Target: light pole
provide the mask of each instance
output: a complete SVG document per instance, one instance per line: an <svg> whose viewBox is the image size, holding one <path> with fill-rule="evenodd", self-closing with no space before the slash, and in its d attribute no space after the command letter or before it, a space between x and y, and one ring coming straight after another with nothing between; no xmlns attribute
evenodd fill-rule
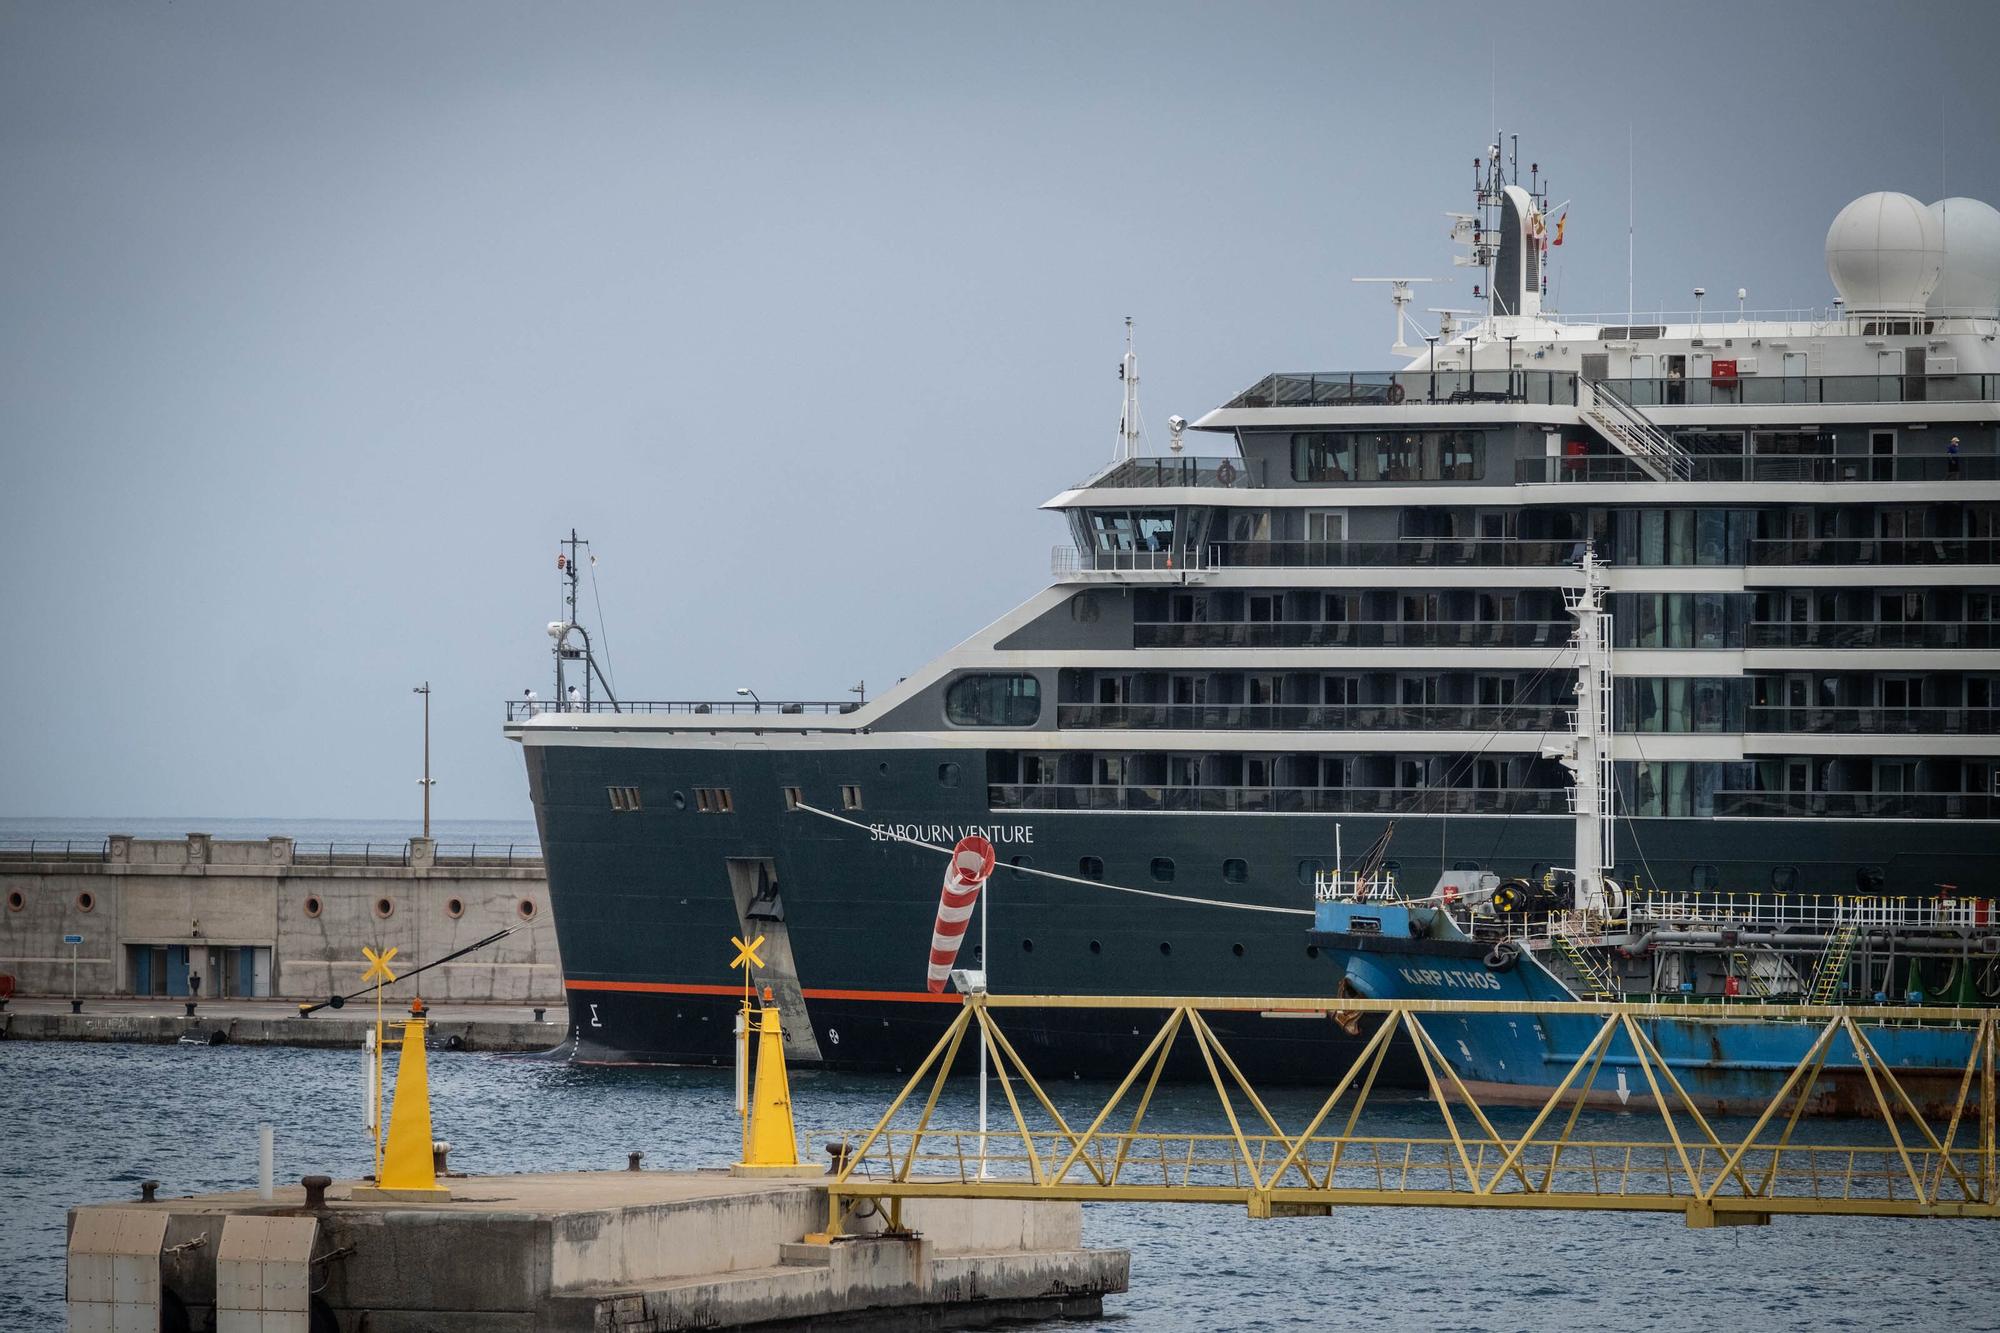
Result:
<svg viewBox="0 0 2000 1333"><path fill-rule="evenodd" d="M1435 335L1425 335L1425 340L1428 345L1427 366L1429 374L1429 381L1427 402L1436 403L1435 360L1435 352L1439 337Z"/></svg>
<svg viewBox="0 0 2000 1333"><path fill-rule="evenodd" d="M739 696L747 696L753 700L754 711L761 712L761 699L754 690L748 687L738 687L735 692Z"/></svg>
<svg viewBox="0 0 2000 1333"><path fill-rule="evenodd" d="M413 687L413 693L423 696L423 777L419 780L423 790L423 812L422 835L427 841L430 837L431 827L431 788L435 784L430 774L430 703L431 687L427 681L419 687Z"/></svg>

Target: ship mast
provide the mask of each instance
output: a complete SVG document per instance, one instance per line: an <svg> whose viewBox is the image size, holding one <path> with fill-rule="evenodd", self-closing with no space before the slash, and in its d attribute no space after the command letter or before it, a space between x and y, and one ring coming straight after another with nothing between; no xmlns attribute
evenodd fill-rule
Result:
<svg viewBox="0 0 2000 1333"><path fill-rule="evenodd" d="M593 679L614 711L622 711L608 682L594 657L589 634L578 622L579 548L587 554L589 543L572 528L568 538L558 543L566 549L557 556L557 567L562 581L564 618L547 625L552 640L555 672L555 693L552 706L558 710L567 706L566 662L580 662L580 688L586 712L593 697ZM579 643L570 642L573 635Z"/></svg>
<svg viewBox="0 0 2000 1333"><path fill-rule="evenodd" d="M1133 341L1133 319L1129 316L1125 318L1126 338L1126 349L1120 364L1119 375L1124 391L1119 430L1119 439L1114 458L1116 462L1128 461L1139 456L1142 431L1138 397L1139 387L1138 363Z"/></svg>
<svg viewBox="0 0 2000 1333"><path fill-rule="evenodd" d="M1579 909L1603 911L1615 907L1616 886L1606 877L1614 861L1612 741L1613 735L1612 616L1605 608L1606 576L1593 548L1586 546L1580 564L1584 586L1565 592L1566 605L1577 622L1572 642L1576 703L1571 713L1571 735L1553 754L1573 778L1573 866L1576 882L1574 903Z"/></svg>

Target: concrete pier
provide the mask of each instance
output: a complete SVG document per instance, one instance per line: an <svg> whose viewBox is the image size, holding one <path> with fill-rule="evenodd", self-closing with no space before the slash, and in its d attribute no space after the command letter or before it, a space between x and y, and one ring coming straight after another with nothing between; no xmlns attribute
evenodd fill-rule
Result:
<svg viewBox="0 0 2000 1333"><path fill-rule="evenodd" d="M1098 1315L1104 1297L1128 1286L1129 1253L1082 1247L1080 1205L1048 1202L920 1200L904 1205L907 1234L883 1235L880 1217L850 1217L847 1237L825 1244L806 1239L827 1227L825 1179L742 1179L719 1172L623 1172L451 1178L446 1202L355 1202L351 1184L335 1184L315 1207L297 1186L263 1202L254 1193L85 1206L70 1212L70 1328L113 1327L115 1303L142 1320L149 1280L156 1300L186 1308L193 1327L322 1328L329 1317L346 1333L498 1333L650 1333L694 1329L939 1329L1004 1320Z"/></svg>
<svg viewBox="0 0 2000 1333"><path fill-rule="evenodd" d="M173 1045L180 1042L358 1049L374 1019L373 1005L357 1002L342 1010L322 1009L310 1017L299 1017L297 1004L284 1001L201 1001L190 1016L184 1002L91 997L76 1014L67 1000L33 996L11 1000L0 1011L0 1041L42 1040ZM568 1040L567 1011L561 1006L548 1007L538 1022L533 1007L522 1005L442 1004L429 1008L429 1045L436 1049L496 1052L539 1052L552 1050ZM406 1005L397 1002L387 1010L390 1019L402 1018Z"/></svg>

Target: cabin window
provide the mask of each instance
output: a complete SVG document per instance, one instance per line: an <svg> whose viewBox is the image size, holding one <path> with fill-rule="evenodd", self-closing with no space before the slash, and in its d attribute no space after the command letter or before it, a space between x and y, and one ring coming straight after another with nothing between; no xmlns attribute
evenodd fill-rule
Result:
<svg viewBox="0 0 2000 1333"><path fill-rule="evenodd" d="M863 808L862 793L860 786L855 784L846 784L841 786L841 792L843 808L847 810L858 810Z"/></svg>
<svg viewBox="0 0 2000 1333"><path fill-rule="evenodd" d="M982 674L963 677L952 684L946 692L945 711L947 722L957 726L998 726L1021 727L1034 726L1040 715L1039 682L1033 675Z"/></svg>
<svg viewBox="0 0 2000 1333"><path fill-rule="evenodd" d="M1152 859L1151 868L1151 873L1154 880L1158 882L1172 882L1175 877L1175 862L1170 858L1161 857Z"/></svg>
<svg viewBox="0 0 2000 1333"><path fill-rule="evenodd" d="M610 807L614 812L636 812L642 808L639 789L631 786L612 786L607 788Z"/></svg>
<svg viewBox="0 0 2000 1333"><path fill-rule="evenodd" d="M1231 858L1223 862L1222 870L1224 881L1231 883L1244 883L1247 879L1247 862L1241 859Z"/></svg>
<svg viewBox="0 0 2000 1333"><path fill-rule="evenodd" d="M1101 858L1094 856L1081 857L1078 865L1079 873L1082 877L1093 880L1102 880L1104 875L1104 867Z"/></svg>

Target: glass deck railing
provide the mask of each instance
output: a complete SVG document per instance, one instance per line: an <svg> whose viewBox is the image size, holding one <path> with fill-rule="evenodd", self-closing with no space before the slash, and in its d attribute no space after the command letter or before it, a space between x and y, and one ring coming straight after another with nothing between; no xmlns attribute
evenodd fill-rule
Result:
<svg viewBox="0 0 2000 1333"><path fill-rule="evenodd" d="M2000 624L1989 622L1756 622L1748 626L1748 645L1757 648L1900 649L1967 649L1988 650L2000 648Z"/></svg>
<svg viewBox="0 0 2000 1333"><path fill-rule="evenodd" d="M1572 372L1503 369L1487 371L1413 371L1282 373L1269 374L1225 404L1223 409L1288 407L1392 407L1408 404L1522 403L1575 406L1577 399L1577 376Z"/></svg>
<svg viewBox="0 0 2000 1333"><path fill-rule="evenodd" d="M1306 813L1442 813L1567 814L1568 791L1547 789L1375 788L1334 788L1140 785L1048 785L990 784L989 803L995 810L1099 810Z"/></svg>
<svg viewBox="0 0 2000 1333"><path fill-rule="evenodd" d="M1992 480L2000 476L2000 460L1993 457L1962 457L1956 460L1940 455L1906 455L1886 458L1861 455L1774 455L1747 456L1694 454L1689 460L1691 475L1684 479L1699 482L1778 482L1823 483L1946 482L1960 480ZM1618 455L1586 455L1516 459L1515 482L1528 484L1636 482L1652 482L1651 478L1634 460Z"/></svg>
<svg viewBox="0 0 2000 1333"><path fill-rule="evenodd" d="M1195 623L1135 623L1133 646L1139 648L1170 647L1320 648L1325 647L1550 647L1568 642L1571 630L1569 622L1439 622L1308 621L1300 622Z"/></svg>
<svg viewBox="0 0 2000 1333"><path fill-rule="evenodd" d="M1168 455L1136 458L1115 463L1073 489L1121 488L1210 487L1241 489L1261 488L1265 485L1263 461L1253 463L1240 457L1205 457Z"/></svg>
<svg viewBox="0 0 2000 1333"><path fill-rule="evenodd" d="M1539 732L1567 729L1567 710L1551 705L1399 705L1395 704L1309 705L1259 704L1070 703L1057 705L1059 728L1106 728L1316 730L1434 730Z"/></svg>
<svg viewBox="0 0 2000 1333"><path fill-rule="evenodd" d="M861 705L855 701L791 701L774 699L760 702L740 699L708 701L595 700L575 703L537 700L508 700L506 706L506 721L511 722L564 714L619 714L756 715L845 714L855 712Z"/></svg>
<svg viewBox="0 0 2000 1333"><path fill-rule="evenodd" d="M1714 815L1725 817L1831 817L1933 819L1993 819L2000 816L2000 801L1983 793L1768 792L1758 791L1719 791L1714 796Z"/></svg>
<svg viewBox="0 0 2000 1333"><path fill-rule="evenodd" d="M1600 381L1636 407L1666 406L1826 404L1898 402L1988 402L2000 397L2000 376L1989 374L1903 375L1741 376L1734 380L1657 378L1611 379Z"/></svg>
<svg viewBox="0 0 2000 1333"><path fill-rule="evenodd" d="M1746 709L1745 730L1752 733L1821 733L1866 735L1993 735L2000 710L1990 707L1785 706L1751 705Z"/></svg>
<svg viewBox="0 0 2000 1333"><path fill-rule="evenodd" d="M1860 538L1834 537L1802 539L1751 539L1748 563L1758 566L1787 565L1949 565L2000 563L2000 538L1981 537L1893 538Z"/></svg>

